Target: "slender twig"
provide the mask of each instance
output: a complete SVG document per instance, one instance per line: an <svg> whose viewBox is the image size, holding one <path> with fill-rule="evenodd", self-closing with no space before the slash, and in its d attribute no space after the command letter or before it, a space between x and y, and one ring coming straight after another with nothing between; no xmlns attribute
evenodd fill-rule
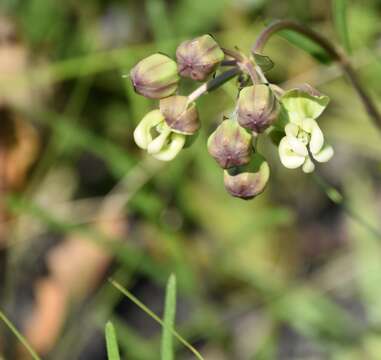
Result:
<svg viewBox="0 0 381 360"><path fill-rule="evenodd" d="M252 53L261 53L271 36L280 31L285 30L290 30L302 34L320 46L333 60L337 62L347 77L360 98L368 114L376 126L381 130L381 115L370 96L362 85L347 56L327 39L311 29L291 20L277 20L272 23L263 30L258 37L252 49Z"/></svg>
<svg viewBox="0 0 381 360"><path fill-rule="evenodd" d="M206 82L199 87L190 94L188 96L188 103L190 103L194 101L201 96L216 89L239 74L241 71L238 67L234 67L234 68L228 70L222 73L213 79L207 82Z"/></svg>
<svg viewBox="0 0 381 360"><path fill-rule="evenodd" d="M34 360L41 360L41 359L38 355L33 349L28 342L7 317L1 310L0 312L0 320L2 320L9 329L17 338L24 346Z"/></svg>

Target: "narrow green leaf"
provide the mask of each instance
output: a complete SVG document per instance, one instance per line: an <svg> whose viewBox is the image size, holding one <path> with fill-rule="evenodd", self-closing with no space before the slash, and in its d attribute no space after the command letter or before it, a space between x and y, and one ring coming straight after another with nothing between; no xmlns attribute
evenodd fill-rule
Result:
<svg viewBox="0 0 381 360"><path fill-rule="evenodd" d="M168 280L166 291L165 305L164 310L164 317L163 321L165 326L163 327L161 347L161 360L174 360L173 343L173 338L172 331L174 327L175 322L176 306L176 278L174 274L171 274Z"/></svg>
<svg viewBox="0 0 381 360"><path fill-rule="evenodd" d="M332 0L332 9L334 25L339 38L341 43L348 53L352 52L351 51L347 21L347 0Z"/></svg>
<svg viewBox="0 0 381 360"><path fill-rule="evenodd" d="M167 40L171 35L171 25L167 14L166 3L162 0L149 0L145 2L146 6L147 13L149 18L152 29L153 34L156 41L161 42Z"/></svg>
<svg viewBox="0 0 381 360"><path fill-rule="evenodd" d="M186 347L194 354L196 358L200 360L204 360L200 353L188 342L173 328L168 328L162 319L152 311L143 303L130 292L120 284L116 281L112 279L109 279L110 283L117 289L126 296L136 305L143 311L163 327L167 327L170 332Z"/></svg>
<svg viewBox="0 0 381 360"><path fill-rule="evenodd" d="M333 61L323 48L305 36L301 34L295 32L291 30L283 30L278 34L284 38L294 45L305 51L315 58L318 61L324 64L327 64Z"/></svg>
<svg viewBox="0 0 381 360"><path fill-rule="evenodd" d="M5 315L4 313L0 311L0 320L2 320L9 329L15 336L24 346L34 360L41 360L41 359L38 355L33 349L28 342L12 323Z"/></svg>
<svg viewBox="0 0 381 360"><path fill-rule="evenodd" d="M107 350L108 360L120 360L118 345L115 329L113 325L110 321L106 323L105 330L106 344Z"/></svg>

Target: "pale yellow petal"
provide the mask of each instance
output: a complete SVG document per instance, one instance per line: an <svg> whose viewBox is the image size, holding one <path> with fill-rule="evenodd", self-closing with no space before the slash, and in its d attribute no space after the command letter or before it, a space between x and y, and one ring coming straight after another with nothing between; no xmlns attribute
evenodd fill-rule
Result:
<svg viewBox="0 0 381 360"><path fill-rule="evenodd" d="M185 143L185 135L181 134L173 133L171 135L171 139L167 146L163 148L160 152L153 154L153 158L154 157L159 160L164 161L169 161L175 158L178 153L180 152L183 147Z"/></svg>
<svg viewBox="0 0 381 360"><path fill-rule="evenodd" d="M323 147L323 148L320 152L312 156L319 162L326 162L330 160L334 154L334 150L333 150L332 146L327 145Z"/></svg>
<svg viewBox="0 0 381 360"><path fill-rule="evenodd" d="M310 157L307 157L304 163L302 168L303 172L308 173L310 173L314 171L315 167L314 163L311 161Z"/></svg>
<svg viewBox="0 0 381 360"><path fill-rule="evenodd" d="M285 137L280 141L278 150L281 162L286 168L293 169L300 167L304 162L305 160L305 156L302 156L295 153L290 146L288 142L287 137Z"/></svg>
<svg viewBox="0 0 381 360"><path fill-rule="evenodd" d="M153 110L144 116L144 117L140 122L136 128L133 135L135 143L142 149L147 149L148 145L152 140L151 129L159 124L159 123L164 121L164 117L159 110Z"/></svg>

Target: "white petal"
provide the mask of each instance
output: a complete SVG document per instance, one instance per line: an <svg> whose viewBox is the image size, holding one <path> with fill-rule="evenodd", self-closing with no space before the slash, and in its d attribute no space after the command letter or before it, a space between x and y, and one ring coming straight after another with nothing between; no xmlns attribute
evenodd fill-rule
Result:
<svg viewBox="0 0 381 360"><path fill-rule="evenodd" d="M305 118L302 120L302 124L301 127L305 132L310 133L311 133L313 129L317 126L318 126L316 121L314 119L310 118Z"/></svg>
<svg viewBox="0 0 381 360"><path fill-rule="evenodd" d="M135 143L142 149L147 149L148 145L152 140L151 129L155 126L159 124L160 122L164 121L164 117L159 110L154 110L146 114L136 128L133 135Z"/></svg>
<svg viewBox="0 0 381 360"><path fill-rule="evenodd" d="M290 136L286 136L288 142L292 150L298 155L302 156L306 156L308 155L308 151L306 146L298 139L295 137Z"/></svg>
<svg viewBox="0 0 381 360"><path fill-rule="evenodd" d="M278 150L281 162L286 168L293 169L300 167L304 162L305 160L305 156L302 156L295 153L289 145L287 137L285 137L280 141Z"/></svg>
<svg viewBox="0 0 381 360"><path fill-rule="evenodd" d="M314 158L319 162L326 162L330 160L334 154L334 150L333 150L332 146L326 145L320 152L314 155Z"/></svg>
<svg viewBox="0 0 381 360"><path fill-rule="evenodd" d="M311 138L309 146L312 154L317 154L322 148L324 144L324 136L319 126L316 124L317 125L313 127L311 134Z"/></svg>
<svg viewBox="0 0 381 360"><path fill-rule="evenodd" d="M159 152L152 155L157 159L163 161L169 161L176 157L176 155L180 152L183 147L185 143L185 135L181 134L172 133L170 143Z"/></svg>
<svg viewBox="0 0 381 360"><path fill-rule="evenodd" d="M314 163L311 161L310 157L307 157L305 163L304 163L302 168L303 172L308 173L310 173L314 171L315 167Z"/></svg>
<svg viewBox="0 0 381 360"><path fill-rule="evenodd" d="M158 136L149 143L147 147L147 150L149 154L154 154L160 152L165 145L171 133L171 129L167 127L168 128L163 129L159 136Z"/></svg>
<svg viewBox="0 0 381 360"><path fill-rule="evenodd" d="M292 123L288 123L285 127L285 132L287 136L292 136L296 137L298 133L299 129L299 128L296 124Z"/></svg>

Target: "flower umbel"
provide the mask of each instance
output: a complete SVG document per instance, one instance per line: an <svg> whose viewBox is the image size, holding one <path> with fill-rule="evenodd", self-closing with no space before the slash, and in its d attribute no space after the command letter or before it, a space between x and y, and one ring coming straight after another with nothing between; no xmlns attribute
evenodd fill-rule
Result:
<svg viewBox="0 0 381 360"><path fill-rule="evenodd" d="M207 146L210 154L224 171L224 184L226 189L232 196L244 199L251 199L263 192L270 177L270 167L258 150L261 138L268 137L277 145L281 162L286 167L292 169L300 167L307 173L314 171L315 162L327 162L333 155L333 148L325 143L324 136L316 120L324 110L328 103L328 97L321 94L309 86L291 90L286 92L275 84L269 83L265 75L266 69L273 65L271 59L255 53L248 56L237 49L222 49L211 35L204 35L185 41L178 46L176 53L177 63L168 56L158 53L143 59L131 71L131 79L136 92L148 98L159 99L158 109L148 112L133 132L136 144L157 159L170 162L185 147L189 146L195 138L200 126L199 116L196 103L199 98L238 76L237 87L237 101L231 115L222 121L208 139ZM212 74L216 76L199 86L186 96L178 92L180 76L196 81L202 81ZM224 67L230 67L224 72L219 72Z"/></svg>
<svg viewBox="0 0 381 360"><path fill-rule="evenodd" d="M280 159L283 165L291 170L302 166L302 170L306 173L312 172L315 167L313 159L319 162L326 162L330 160L334 153L333 148L325 143L323 134L315 119L323 112L329 101L328 97L320 94L312 88L308 87L303 89L297 89L286 92L282 99L282 104L288 116L288 122L285 126L285 135L281 140L278 147Z"/></svg>

